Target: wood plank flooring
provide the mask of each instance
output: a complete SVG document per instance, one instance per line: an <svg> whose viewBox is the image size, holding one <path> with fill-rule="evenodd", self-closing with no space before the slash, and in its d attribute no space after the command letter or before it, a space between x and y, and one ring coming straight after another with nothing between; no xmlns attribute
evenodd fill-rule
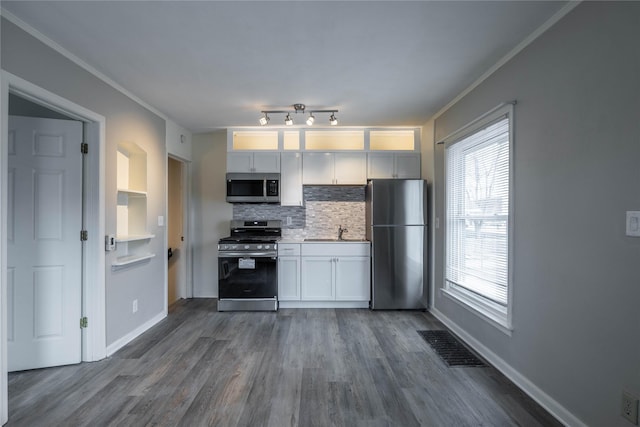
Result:
<svg viewBox="0 0 640 427"><path fill-rule="evenodd" d="M99 362L9 374L9 426L354 426L560 426L558 422L493 368L448 368L415 331L444 328L429 313L406 311L375 311L352 309L283 309L276 313L217 313L215 299L180 300L173 305L167 318L109 358Z"/></svg>

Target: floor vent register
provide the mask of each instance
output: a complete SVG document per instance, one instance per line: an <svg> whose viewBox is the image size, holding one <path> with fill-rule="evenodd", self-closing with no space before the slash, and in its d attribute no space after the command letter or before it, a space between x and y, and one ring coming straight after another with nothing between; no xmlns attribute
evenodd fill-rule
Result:
<svg viewBox="0 0 640 427"><path fill-rule="evenodd" d="M417 331L420 336L431 346L442 360L450 367L482 367L487 365L466 347L455 337L449 331L443 330L430 330L426 331Z"/></svg>

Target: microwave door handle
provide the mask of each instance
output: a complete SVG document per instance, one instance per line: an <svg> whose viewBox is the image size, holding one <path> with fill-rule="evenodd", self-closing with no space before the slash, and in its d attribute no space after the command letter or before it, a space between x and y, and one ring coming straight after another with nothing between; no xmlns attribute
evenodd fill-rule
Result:
<svg viewBox="0 0 640 427"><path fill-rule="evenodd" d="M265 178L264 180L263 178L263 197L265 200L266 202L267 198L267 181L269 181Z"/></svg>

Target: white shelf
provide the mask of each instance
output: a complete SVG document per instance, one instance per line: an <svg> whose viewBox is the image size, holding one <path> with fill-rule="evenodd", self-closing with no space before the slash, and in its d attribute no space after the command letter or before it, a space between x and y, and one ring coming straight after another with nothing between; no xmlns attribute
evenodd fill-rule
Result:
<svg viewBox="0 0 640 427"><path fill-rule="evenodd" d="M116 242L123 242L136 241L150 239L155 237L155 235L153 234L143 234L141 235L131 235L117 236L116 238Z"/></svg>
<svg viewBox="0 0 640 427"><path fill-rule="evenodd" d="M131 196L136 196L145 197L147 196L147 192L146 191L134 190L130 189L118 188L117 191L121 193L125 193Z"/></svg>
<svg viewBox="0 0 640 427"><path fill-rule="evenodd" d="M114 263L112 263L112 268L122 267L125 266L142 261L155 257L155 254L151 253L142 253L144 254L126 255L128 256L118 257Z"/></svg>

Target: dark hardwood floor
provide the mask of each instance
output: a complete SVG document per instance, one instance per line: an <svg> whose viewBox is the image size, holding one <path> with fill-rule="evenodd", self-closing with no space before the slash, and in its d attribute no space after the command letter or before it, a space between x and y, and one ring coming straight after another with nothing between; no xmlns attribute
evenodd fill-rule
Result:
<svg viewBox="0 0 640 427"><path fill-rule="evenodd" d="M555 426L560 424L492 367L448 368L415 331L444 327L428 313L400 311L383 312L352 309L281 310L276 313L217 313L214 299L180 300L172 306L169 317L105 361L9 374L9 426L148 426L366 426Z"/></svg>

